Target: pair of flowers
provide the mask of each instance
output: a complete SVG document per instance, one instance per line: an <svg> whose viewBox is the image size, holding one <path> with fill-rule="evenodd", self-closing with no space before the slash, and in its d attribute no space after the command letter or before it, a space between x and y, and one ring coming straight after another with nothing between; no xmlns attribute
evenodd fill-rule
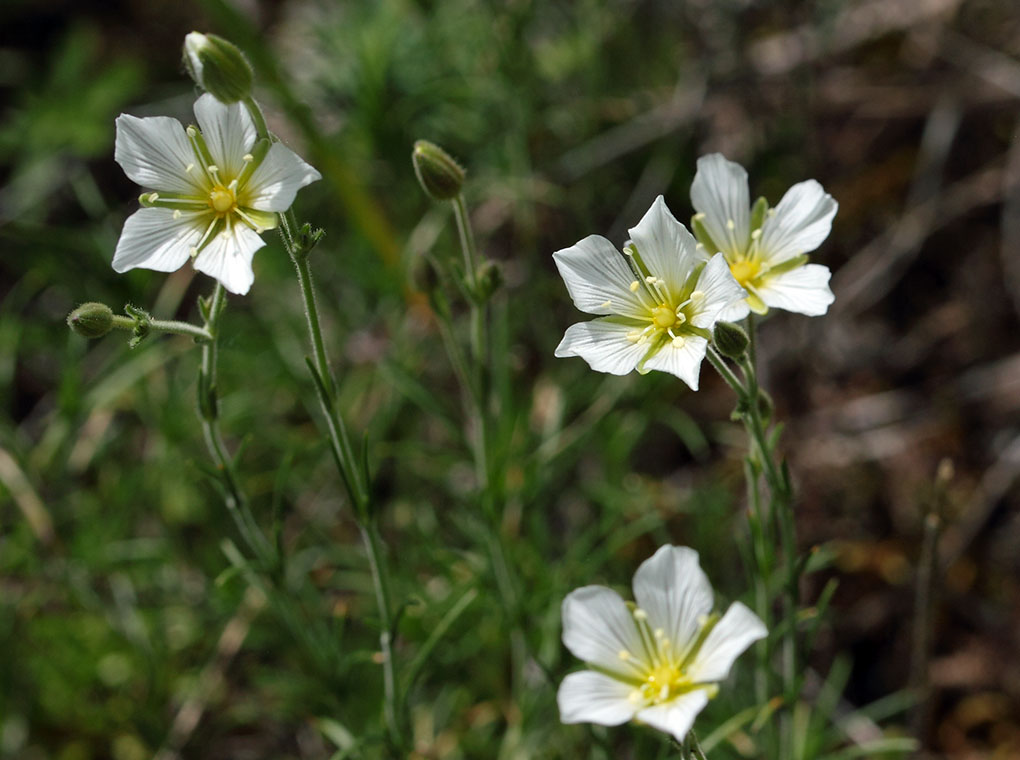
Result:
<svg viewBox="0 0 1020 760"><path fill-rule="evenodd" d="M554 254L555 262L577 308L601 318L572 325L557 348L556 356L582 356L594 370L620 375L655 370L669 372L697 391L700 370L716 321L742 319L751 311L762 314L772 307L814 316L824 314L833 300L827 267L807 263L807 253L818 247L830 231L838 203L813 179L793 185L774 209L762 198L751 206L746 170L718 154L701 157L691 191L694 235L672 215L660 195L630 234L622 256L608 239L594 234Z"/></svg>

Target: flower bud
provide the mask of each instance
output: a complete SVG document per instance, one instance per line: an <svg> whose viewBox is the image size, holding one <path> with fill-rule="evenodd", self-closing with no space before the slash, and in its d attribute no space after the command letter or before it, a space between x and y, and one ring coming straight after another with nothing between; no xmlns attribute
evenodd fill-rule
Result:
<svg viewBox="0 0 1020 760"><path fill-rule="evenodd" d="M67 318L67 324L75 333L89 339L95 339L103 336L112 330L114 325L114 316L112 310L105 304L94 302L89 302L83 304L70 313Z"/></svg>
<svg viewBox="0 0 1020 760"><path fill-rule="evenodd" d="M486 261L477 269L477 291L476 296L480 302L484 302L491 298L494 293L500 288L504 280L502 271L499 265L492 261Z"/></svg>
<svg viewBox="0 0 1020 760"><path fill-rule="evenodd" d="M412 161L416 175L425 193L434 200L451 200L461 192L465 177L465 171L451 156L438 146L425 140L419 140L415 142L412 154Z"/></svg>
<svg viewBox="0 0 1020 760"><path fill-rule="evenodd" d="M722 355L732 359L740 359L746 351L749 344L748 334L739 326L731 322L718 321L714 329L714 341L717 348Z"/></svg>
<svg viewBox="0 0 1020 760"><path fill-rule="evenodd" d="M229 41L216 35L193 32L186 36L183 48L183 62L191 78L203 89L224 103L229 104L243 100L251 96L254 75L252 67L241 51Z"/></svg>

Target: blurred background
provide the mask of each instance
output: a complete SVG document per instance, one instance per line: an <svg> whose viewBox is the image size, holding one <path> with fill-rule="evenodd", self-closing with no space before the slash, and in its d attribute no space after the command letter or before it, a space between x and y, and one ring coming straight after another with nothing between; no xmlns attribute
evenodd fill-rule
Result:
<svg viewBox="0 0 1020 760"><path fill-rule="evenodd" d="M196 92L179 63L182 37L192 29L222 33L251 55L271 128L326 177L298 195L297 214L328 230L312 264L346 414L372 450L398 597L407 601L399 643L409 657L454 606L465 604L412 692L416 757L587 757L588 730L557 722L554 681L537 671L516 698L506 678L507 647L470 500L473 484L453 376L419 285L422 253L457 254L451 215L423 196L409 164L415 138L437 141L469 167L467 196L482 251L502 264L506 284L497 304L492 346L510 382L498 389L509 501L502 527L524 594L530 645L556 679L578 664L559 646L559 600L573 587L598 582L626 588L634 568L663 542L694 545L723 600L743 595L749 584L734 538L742 531L741 430L727 419L734 399L706 365L699 394L667 375L609 377L551 355L566 326L578 320L549 254L595 232L620 244L658 193L686 221L696 157L717 150L748 167L752 193L776 203L791 183L816 177L841 204L831 235L812 259L833 269L834 307L821 319L774 313L762 327L760 356L798 488L799 542L821 559L802 591L810 604L833 577L840 582L811 660L808 695L844 691L830 706L839 740L889 730L919 736L929 758L1020 758L1020 71L1020 10L1013 0L575 0L351 0L4 1L0 9L0 758L329 758L374 721L380 683L371 584L350 511L318 431L299 293L284 251L275 238L255 258L256 282L248 298L232 297L224 319L221 363L222 423L258 517L281 522L300 619L275 616L233 560L234 529L211 478L194 408L198 352L186 338L154 339L131 351L117 334L90 344L66 330L64 316L83 300L140 305L159 317L198 320L195 300L212 282L192 272L114 274L108 262L139 192L112 160L117 114L190 116ZM914 601L927 520L937 544L930 611L920 616ZM661 756L647 732L630 726L605 734L620 757ZM702 719L714 726L747 695L721 693ZM744 757L740 741L720 745L713 757Z"/></svg>

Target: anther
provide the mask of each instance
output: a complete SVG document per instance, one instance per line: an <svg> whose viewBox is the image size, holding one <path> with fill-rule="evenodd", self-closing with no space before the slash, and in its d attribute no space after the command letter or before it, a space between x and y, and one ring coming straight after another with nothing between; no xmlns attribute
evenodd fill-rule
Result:
<svg viewBox="0 0 1020 760"><path fill-rule="evenodd" d="M693 218L697 220L701 220L705 218L706 214L704 212L700 212L695 214Z"/></svg>
<svg viewBox="0 0 1020 760"><path fill-rule="evenodd" d="M253 155L250 153L246 153L243 157L243 161L247 163L253 161L254 159Z"/></svg>
<svg viewBox="0 0 1020 760"><path fill-rule="evenodd" d="M191 247L189 252L191 257L193 258L197 256L198 255L198 251L197 247Z"/></svg>
<svg viewBox="0 0 1020 760"><path fill-rule="evenodd" d="M191 173L195 168L195 164L193 163L189 163L185 168L186 173Z"/></svg>
<svg viewBox="0 0 1020 760"><path fill-rule="evenodd" d="M655 284L657 280L658 279L654 276L649 276L645 277L645 281L650 284Z"/></svg>
<svg viewBox="0 0 1020 760"><path fill-rule="evenodd" d="M197 129L193 125L189 125L186 129L186 134L187 132L188 137L194 138L198 133Z"/></svg>
<svg viewBox="0 0 1020 760"><path fill-rule="evenodd" d="M636 292L640 286L640 284L637 280L633 280L630 285L629 288L631 292Z"/></svg>
<svg viewBox="0 0 1020 760"><path fill-rule="evenodd" d="M683 336L678 336L673 338L672 343L673 348L682 348L685 344L685 340Z"/></svg>
<svg viewBox="0 0 1020 760"><path fill-rule="evenodd" d="M761 237L762 232L760 228L755 230L751 233L751 238L755 240L756 240Z"/></svg>
<svg viewBox="0 0 1020 760"><path fill-rule="evenodd" d="M626 338L632 343L637 343L641 339L642 333L637 330L633 330L628 332Z"/></svg>
<svg viewBox="0 0 1020 760"><path fill-rule="evenodd" d="M704 299L705 295L704 291L700 290L695 290L690 294L690 299L692 302L696 302L700 301Z"/></svg>
<svg viewBox="0 0 1020 760"><path fill-rule="evenodd" d="M631 654L626 650L619 650L618 656L621 661L626 661L631 658Z"/></svg>
<svg viewBox="0 0 1020 760"><path fill-rule="evenodd" d="M607 299L606 301L601 304L601 308L607 308L611 307L612 303L610 299Z"/></svg>
<svg viewBox="0 0 1020 760"><path fill-rule="evenodd" d="M172 214L173 219L176 220L180 219L181 215L181 214L180 210L174 210Z"/></svg>
<svg viewBox="0 0 1020 760"><path fill-rule="evenodd" d="M728 230L734 230L735 228L735 224L734 220L730 219L728 219L726 223L726 226Z"/></svg>
<svg viewBox="0 0 1020 760"><path fill-rule="evenodd" d="M647 619L647 613L643 609L638 607L634 609L633 614L634 619L643 620Z"/></svg>
<svg viewBox="0 0 1020 760"><path fill-rule="evenodd" d="M211 164L207 167L207 168L210 173L214 173L219 171L218 166Z"/></svg>

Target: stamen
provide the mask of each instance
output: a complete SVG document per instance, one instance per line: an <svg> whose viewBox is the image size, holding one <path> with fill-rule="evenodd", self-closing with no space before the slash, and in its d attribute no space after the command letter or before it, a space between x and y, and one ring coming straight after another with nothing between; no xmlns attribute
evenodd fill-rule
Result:
<svg viewBox="0 0 1020 760"><path fill-rule="evenodd" d="M655 284L657 280L658 279L654 276L650 275L646 277L645 278L645 282L649 284Z"/></svg>
<svg viewBox="0 0 1020 760"><path fill-rule="evenodd" d="M760 228L755 230L751 233L751 237L754 241L761 237L762 232Z"/></svg>
<svg viewBox="0 0 1020 760"><path fill-rule="evenodd" d="M672 347L677 349L682 348L685 344L685 338L682 336L675 336L672 341Z"/></svg>
<svg viewBox="0 0 1020 760"><path fill-rule="evenodd" d="M631 292L637 292L640 286L640 284L637 280L633 280L630 285L629 288Z"/></svg>
<svg viewBox="0 0 1020 760"><path fill-rule="evenodd" d="M186 129L187 137L194 138L198 134L198 130L193 125L189 125Z"/></svg>
<svg viewBox="0 0 1020 760"><path fill-rule="evenodd" d="M180 210L174 210L172 214L173 220L177 220L181 218L181 214Z"/></svg>
<svg viewBox="0 0 1020 760"><path fill-rule="evenodd" d="M638 620L647 620L647 613L641 608L635 608L633 612L633 617Z"/></svg>
<svg viewBox="0 0 1020 760"><path fill-rule="evenodd" d="M694 290L691 294L690 298L691 302L696 303L704 299L705 295L704 291L700 290Z"/></svg>
<svg viewBox="0 0 1020 760"><path fill-rule="evenodd" d="M185 168L186 173L191 173L195 168L195 164L193 163L189 163Z"/></svg>
<svg viewBox="0 0 1020 760"><path fill-rule="evenodd" d="M246 153L243 157L243 161L247 163L253 161L254 159L253 155L250 153Z"/></svg>
<svg viewBox="0 0 1020 760"><path fill-rule="evenodd" d="M636 343L641 339L642 333L637 330L633 330L628 332L626 338L632 343Z"/></svg>

